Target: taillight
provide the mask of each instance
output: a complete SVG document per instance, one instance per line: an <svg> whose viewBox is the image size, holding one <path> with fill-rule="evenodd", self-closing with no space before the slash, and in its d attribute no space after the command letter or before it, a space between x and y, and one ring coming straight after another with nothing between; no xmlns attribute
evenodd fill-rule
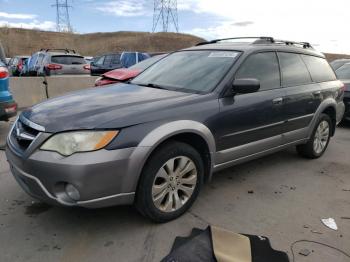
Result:
<svg viewBox="0 0 350 262"><path fill-rule="evenodd" d="M9 76L9 72L8 72L7 68L3 67L0 67L0 79L7 78Z"/></svg>
<svg viewBox="0 0 350 262"><path fill-rule="evenodd" d="M5 107L5 111L7 114L14 113L17 111L17 104L13 104L7 107Z"/></svg>
<svg viewBox="0 0 350 262"><path fill-rule="evenodd" d="M340 88L342 93L344 93L346 91L346 87L344 83L343 82L341 88Z"/></svg>
<svg viewBox="0 0 350 262"><path fill-rule="evenodd" d="M23 68L23 61L22 60L20 61L19 62L17 66L17 67L20 72Z"/></svg>
<svg viewBox="0 0 350 262"><path fill-rule="evenodd" d="M58 70L62 69L62 66L57 64L50 64L46 65L46 68L50 70Z"/></svg>
<svg viewBox="0 0 350 262"><path fill-rule="evenodd" d="M86 70L90 70L89 71L91 70L91 66L88 64L89 65L84 65L84 67L82 67Z"/></svg>

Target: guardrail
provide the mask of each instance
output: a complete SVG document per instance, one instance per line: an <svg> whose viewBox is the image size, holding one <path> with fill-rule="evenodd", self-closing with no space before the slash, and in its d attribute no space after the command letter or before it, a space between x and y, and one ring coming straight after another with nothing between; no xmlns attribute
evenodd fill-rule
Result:
<svg viewBox="0 0 350 262"><path fill-rule="evenodd" d="M95 81L97 77L89 76L54 76L50 77L10 77L10 89L15 100L18 104L19 109L25 108L41 102L47 99L63 95L67 93L84 89L93 87Z"/></svg>

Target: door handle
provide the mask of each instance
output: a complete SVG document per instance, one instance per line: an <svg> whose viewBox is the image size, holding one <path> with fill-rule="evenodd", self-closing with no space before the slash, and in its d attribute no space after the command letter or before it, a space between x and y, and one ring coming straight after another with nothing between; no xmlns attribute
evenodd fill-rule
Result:
<svg viewBox="0 0 350 262"><path fill-rule="evenodd" d="M275 98L277 99L273 99L272 101L274 105L282 105L283 103L283 98Z"/></svg>

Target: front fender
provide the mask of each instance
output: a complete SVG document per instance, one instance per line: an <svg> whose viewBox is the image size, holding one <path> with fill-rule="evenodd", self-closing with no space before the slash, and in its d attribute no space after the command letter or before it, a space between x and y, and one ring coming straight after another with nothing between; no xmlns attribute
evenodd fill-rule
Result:
<svg viewBox="0 0 350 262"><path fill-rule="evenodd" d="M132 154L130 158L132 162L131 165L133 168L133 176L135 176L133 180L135 184L132 187L136 190L138 181L141 174L143 168L147 160L151 154L161 143L174 136L180 134L187 133L191 133L196 134L202 137L206 142L209 149L210 155L211 164L209 176L211 176L214 163L213 155L216 151L216 146L214 137L208 127L203 124L199 122L188 120L180 120L164 124L156 128L144 137Z"/></svg>

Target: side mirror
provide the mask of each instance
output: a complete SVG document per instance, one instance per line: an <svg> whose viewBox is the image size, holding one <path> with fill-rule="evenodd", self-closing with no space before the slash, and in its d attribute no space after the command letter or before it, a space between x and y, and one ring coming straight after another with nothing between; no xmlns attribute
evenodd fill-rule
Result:
<svg viewBox="0 0 350 262"><path fill-rule="evenodd" d="M233 93L237 94L245 94L257 92L260 88L260 82L258 79L248 78L246 79L235 79L233 84L232 91Z"/></svg>

